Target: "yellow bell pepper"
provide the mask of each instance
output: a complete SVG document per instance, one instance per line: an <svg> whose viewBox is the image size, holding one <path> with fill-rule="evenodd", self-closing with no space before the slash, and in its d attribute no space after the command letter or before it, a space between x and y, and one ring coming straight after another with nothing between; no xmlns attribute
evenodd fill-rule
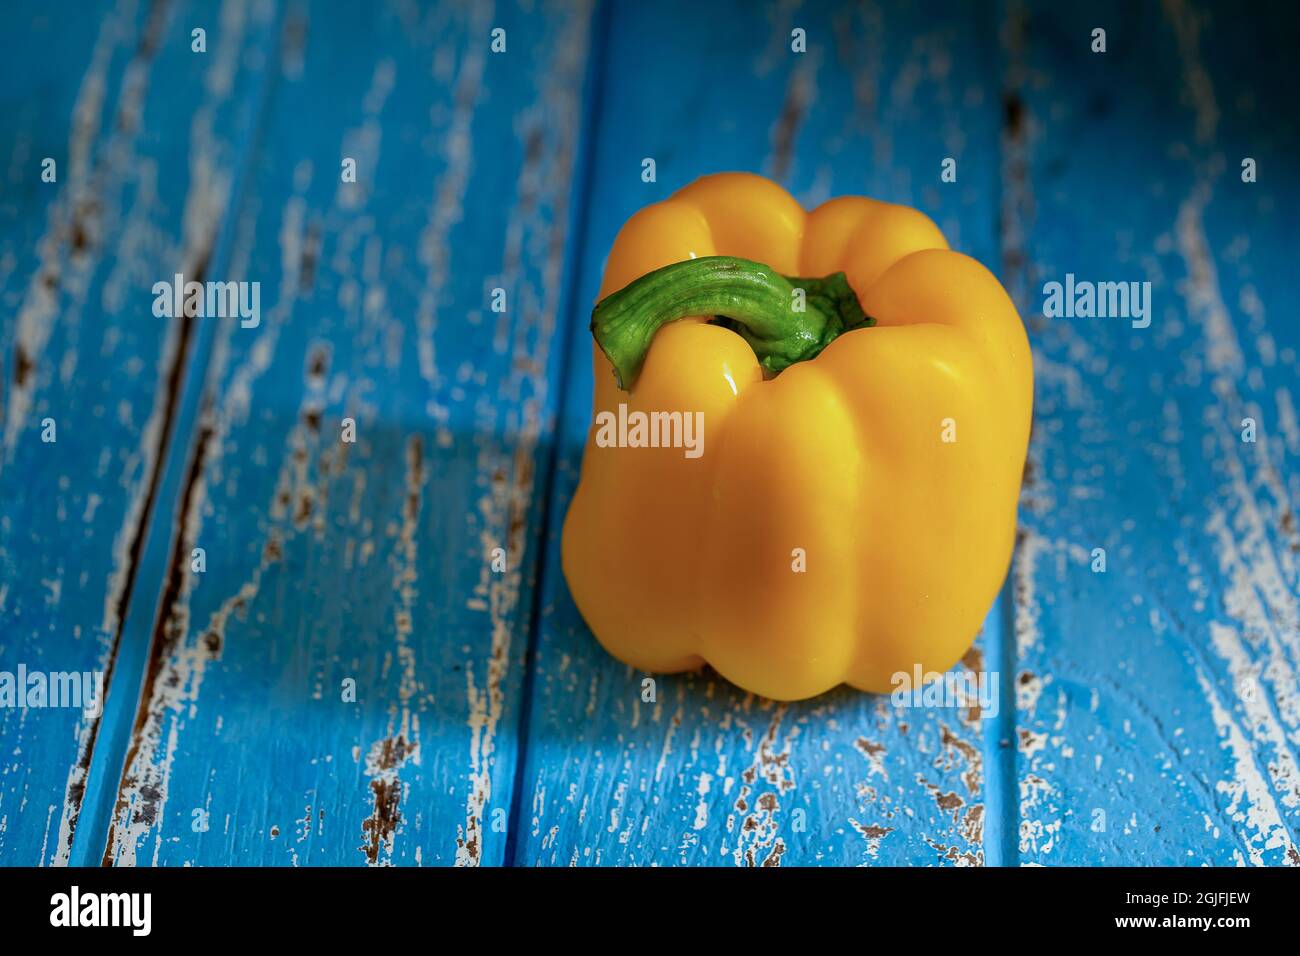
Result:
<svg viewBox="0 0 1300 956"><path fill-rule="evenodd" d="M843 683L874 693L895 687L894 674L948 670L971 645L1006 573L1014 544L1017 501L1029 436L1033 387L1030 348L1015 306L994 276L970 257L951 251L935 223L917 210L860 197L836 197L808 213L780 186L754 174L709 175L637 213L621 229L608 260L594 317L595 407L580 479L563 528L562 565L575 602L597 639L617 659L648 672L678 672L709 664L740 688L775 699L804 699Z"/></svg>

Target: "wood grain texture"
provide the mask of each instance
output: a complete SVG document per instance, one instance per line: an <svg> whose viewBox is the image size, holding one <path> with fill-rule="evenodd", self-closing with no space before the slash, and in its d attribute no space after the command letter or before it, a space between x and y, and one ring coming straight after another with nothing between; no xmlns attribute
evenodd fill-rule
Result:
<svg viewBox="0 0 1300 956"><path fill-rule="evenodd" d="M1032 331L1038 389L1034 433L1015 574L1018 826L1019 859L1032 864L1298 864L1300 667L1300 542L1295 505L1300 496L1299 439L1294 399L1300 333L1294 300L1297 125L1286 57L1258 53L1261 35L1296 36L1295 7L1250 13L1171 1L1162 5L1109 4L1084 12L1043 5L1010 9L1008 36L1014 126L1009 132L1007 268ZM1042 285L1069 272L1089 281L1151 281L1152 325L1139 329L1123 318L1043 319ZM1089 52L1091 30L1109 26L1106 54ZM1258 160L1259 182L1242 183L1241 160ZM1257 421L1258 439L1242 442L1244 418ZM1106 573L1091 571L1096 547L1106 550Z"/></svg>
<svg viewBox="0 0 1300 956"><path fill-rule="evenodd" d="M186 361L186 330L153 318L151 283L202 260L227 198L228 177L255 69L235 74L231 64L257 45L259 22L239 4L230 5L222 19L205 15L210 45L206 57L190 53L190 8L124 2L113 8L88 4L24 4L6 14L25 26L3 31L5 187L0 202L0 342L3 354L3 443L0 464L0 671L102 672L112 696L134 698L130 672L115 684L113 664L131 602L149 602L159 574L142 563L140 547L156 495L158 470L167 445L176 377ZM68 861L104 720L72 708L0 708L0 862L56 864ZM57 181L41 182L42 158L56 160ZM44 419L53 419L55 442L43 442Z"/></svg>
<svg viewBox="0 0 1300 956"><path fill-rule="evenodd" d="M105 858L113 864L472 864L501 862L514 770L518 708L540 510L535 480L549 447L558 364L552 354L589 18L585 5L335 5L320 23L315 5L290 6L259 148L236 224L228 278L262 282L261 326L219 325L192 440L173 452L187 472L171 516L169 574ZM340 182L343 157L357 160L357 183ZM506 53L490 52L491 29L506 30ZM206 551L206 572L192 573L192 548ZM492 289L505 289L507 311L491 311ZM504 552L504 573L490 565L497 548ZM344 419L355 420L355 442L346 441Z"/></svg>
<svg viewBox="0 0 1300 956"><path fill-rule="evenodd" d="M554 495L513 862L519 864L751 865L896 863L984 864L985 734L996 735L996 723L956 709L895 710L887 699L841 690L801 704L780 704L746 695L710 673L657 677L656 703L641 702L643 675L615 662L596 644L572 603L559 568L559 528L574 487L591 413L592 371L588 336L578 335L571 348ZM707 172L747 168L781 180L806 207L838 194L860 193L921 206L943 226L954 245L991 263L996 255L998 122L995 22L972 8L939 17L924 9L889 11L852 4L767 5L755 16L747 5L615 4L603 49L604 63L578 297L569 321L581 329L599 283L602 260L618 228L631 213ZM940 185L941 162L947 155L959 159L959 183ZM795 26L807 30L808 53L792 54L789 39ZM641 182L642 159L657 163L657 183ZM979 646L961 666L982 668Z"/></svg>
<svg viewBox="0 0 1300 956"><path fill-rule="evenodd" d="M0 670L108 671L109 699L98 721L71 709L0 709L0 864L979 865L1300 863L1300 420L1295 403L1300 333L1293 288L1300 132L1290 92L1294 9L1238 11L1179 0L1138 4L735 2L308 3L304 0L76 4L22 2L0 53ZM807 206L853 192L918 206L1009 285L1035 345L1036 417L1012 576L962 668L999 675L1001 713L895 708L889 699L844 691L781 705L741 693L709 672L656 678L656 702L642 702L642 678L601 651L573 606L559 566L559 535L591 418L590 308L615 231L632 212L706 173L735 168L771 175ZM261 283L261 321L154 319L150 285L175 274ZM1044 318L1043 283L1077 279L1152 282L1151 327L1116 318ZM59 160L58 184L39 182L45 155ZM190 52L193 27L208 29L208 53ZM1089 52L1094 27L1107 28L1107 53ZM1240 181L1244 156L1258 161L1258 183ZM790 52L793 28L807 30L808 53ZM357 160L357 183L340 182L342 158ZM943 158L957 159L957 183L940 182ZM57 420L58 442L41 442L42 418ZM495 27L506 30L507 52L490 52Z"/></svg>

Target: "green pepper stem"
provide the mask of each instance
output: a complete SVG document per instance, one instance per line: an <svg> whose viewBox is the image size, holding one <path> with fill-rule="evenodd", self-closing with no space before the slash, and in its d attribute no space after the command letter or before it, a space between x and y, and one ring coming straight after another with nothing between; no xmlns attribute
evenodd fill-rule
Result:
<svg viewBox="0 0 1300 956"><path fill-rule="evenodd" d="M726 255L685 260L653 271L600 301L592 312L591 328L594 338L613 365L619 389L630 390L638 376L655 333L665 324L690 316L717 316L747 341L764 368L775 374L796 363L816 357L828 344L845 331L875 325L875 320L865 314L843 271L820 278L785 277L764 264Z"/></svg>

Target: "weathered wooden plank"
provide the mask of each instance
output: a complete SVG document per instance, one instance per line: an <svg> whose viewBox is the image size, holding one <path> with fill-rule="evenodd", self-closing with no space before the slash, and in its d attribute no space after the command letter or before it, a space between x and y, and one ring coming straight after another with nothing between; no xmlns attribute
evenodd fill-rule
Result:
<svg viewBox="0 0 1300 956"><path fill-rule="evenodd" d="M1257 13L1173 1L1162 5L1107 4L1087 10L1039 3L1009 13L1008 271L1017 275L1023 314L1031 315L1038 387L1035 430L1016 567L1019 854L1025 864L1296 864L1300 810L1299 559L1300 438L1294 399L1300 331L1294 300L1294 222L1300 191L1288 169L1299 144L1288 54L1265 52L1272 39L1297 35L1294 6ZM1125 318L1044 318L1043 284L1069 274L1088 281L1151 281L1151 326L1137 329ZM1242 157L1258 160L1259 182L1242 182ZM1089 51L1095 27L1107 28L1107 52ZM1094 549L1105 549L1105 573L1094 572ZM1247 417L1256 422L1256 441L1242 440Z"/></svg>
<svg viewBox="0 0 1300 956"><path fill-rule="evenodd" d="M565 316L573 328L542 593L543 599L512 861L523 864L983 864L985 734L996 743L997 723L955 710L896 710L887 699L842 690L799 704L779 704L742 694L710 673L657 677L656 703L641 702L641 675L615 662L597 645L574 607L559 569L559 529L574 487L591 414L591 345L585 329L605 255L619 226L631 213L705 173L734 169L761 171L782 181L806 207L838 194L861 193L920 206L943 226L954 245L990 263L996 255L998 110L996 18L971 8L888 10L849 4L751 5L670 3L614 5L603 55L602 97L593 129L595 152L576 299ZM958 183L940 183L941 161L958 159ZM808 53L791 53L791 30L807 30ZM657 161L657 183L640 180L645 158ZM978 646L964 666L983 667Z"/></svg>
<svg viewBox="0 0 1300 956"><path fill-rule="evenodd" d="M140 548L155 495L159 464L166 449L176 382L188 350L180 326L163 327L151 314L151 283L204 255L226 198L227 173L255 65L232 69L268 32L262 18L243 4L230 3L221 9L125 2L117 5L27 3L8 11L0 56L4 64L4 188L0 204L0 341L3 345L3 444L0 448L0 671L98 673L108 687L108 701L135 696L131 673L113 680L115 654L131 602L152 600L148 585L159 577L142 563ZM69 861L93 754L110 731L108 717L70 707L6 706L0 710L0 863L57 864ZM192 53L190 29L201 24L208 30L207 54ZM54 158L57 180L42 182L42 159Z"/></svg>
<svg viewBox="0 0 1300 956"><path fill-rule="evenodd" d="M261 282L262 319L257 328L220 324L193 442L173 455L188 468L168 534L171 570L109 842L108 860L115 863L500 863L515 765L516 731L540 504L535 477L549 452L559 356L552 353L590 12L584 4L394 6L339 4L327 12L302 2L288 10L278 79L238 226L228 277ZM357 182L340 182L343 157L356 159ZM505 29L506 52L490 51L494 28ZM206 571L192 572L193 548L205 549ZM490 309L497 288L505 290L506 312ZM506 570L492 569L495 548Z"/></svg>
<svg viewBox="0 0 1300 956"><path fill-rule="evenodd" d="M578 283L566 293L560 266L586 11L357 11L288 18L265 146L238 221L224 215L257 112L259 69L279 26L271 5L223 6L126 6L100 23L83 10L33 9L30 30L5 34L4 142L11 144L0 214L3 459L0 463L0 670L106 670L120 647L106 716L97 723L69 710L0 711L0 863L98 861L123 754L133 748L110 854L118 862L769 862L1296 863L1298 419L1288 211L1298 188L1281 175L1298 139L1282 59L1255 54L1253 25L1176 4L1082 12L1010 9L1005 140L1003 265L1027 315L1041 312L1044 281L1151 279L1156 310L1147 330L1114 319L1036 319L1038 417L1016 573L1016 648L1001 647L997 608L980 652L1016 684L1017 748L999 748L1001 723L948 712L895 713L887 702L842 691L798 706L749 699L706 675L659 679L657 705L640 704L640 677L605 658L579 620L558 574L558 532L590 416L585 316L611 236L626 215L707 170L748 167L782 178L805 204L855 190L922 206L963 250L995 263L998 94L988 11L767 8L765 20L731 10L612 8ZM567 379L527 747L510 849L492 825L508 807L541 486L561 363ZM224 320L177 324L148 318L149 284L207 260L216 278L262 279L265 316L256 330ZM210 59L195 62L187 43L195 17L210 17ZM474 44L494 25L508 28L509 52L498 59ZM332 178L340 155L356 155L362 170L354 191ZM61 165L58 185L38 183L45 143ZM786 53L794 25L810 31L805 59ZM959 158L959 184L939 184L938 160ZM207 550L204 575L184 574L190 545ZM359 421L356 446L334 440L345 414ZM1242 155L1260 160L1260 182L1240 182ZM1086 52L1097 25L1109 28L1107 55ZM131 735L142 671L148 679L141 727ZM500 285L512 308L501 318L485 304ZM510 572L493 577L488 556L504 546ZM338 701L343 678L357 680L359 703ZM57 419L58 443L39 442L45 415ZM657 159L659 183L639 181L644 157ZM159 592L167 613L149 659ZM1106 574L1090 571L1093 547L1107 549Z"/></svg>

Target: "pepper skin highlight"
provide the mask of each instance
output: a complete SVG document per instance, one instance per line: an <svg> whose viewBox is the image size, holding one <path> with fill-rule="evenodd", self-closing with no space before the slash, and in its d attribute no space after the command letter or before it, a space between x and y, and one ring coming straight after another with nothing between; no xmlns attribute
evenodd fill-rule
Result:
<svg viewBox="0 0 1300 956"><path fill-rule="evenodd" d="M752 174L709 175L631 217L614 242L593 318L596 417L702 413L707 451L694 459L673 447L619 447L589 431L581 477L563 528L561 564L578 607L600 643L619 660L649 672L678 672L709 664L742 689L779 700L806 699L844 682L871 693L889 691L895 672L945 671L970 647L1005 575L1014 543L1017 499L1028 445L1033 390L1030 349L1020 317L999 282L975 260L950 250L936 225L916 210L859 197L839 197L807 213L778 185Z"/></svg>

